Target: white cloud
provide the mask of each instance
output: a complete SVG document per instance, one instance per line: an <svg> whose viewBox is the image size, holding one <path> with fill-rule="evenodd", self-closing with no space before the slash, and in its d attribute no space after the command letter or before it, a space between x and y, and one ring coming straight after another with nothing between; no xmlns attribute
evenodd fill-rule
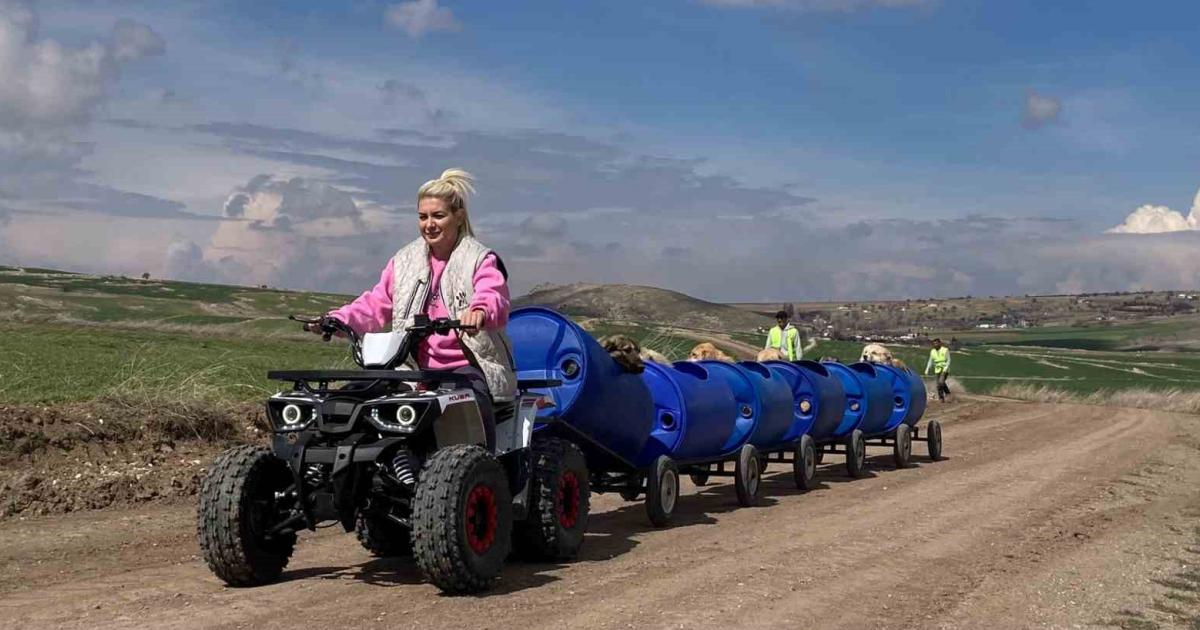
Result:
<svg viewBox="0 0 1200 630"><path fill-rule="evenodd" d="M461 30L462 26L449 8L438 6L438 0L415 0L390 6L386 9L384 17L387 24L404 31L411 37L418 38L428 32Z"/></svg>
<svg viewBox="0 0 1200 630"><path fill-rule="evenodd" d="M1031 90L1026 95L1023 108L1022 123L1026 128L1035 129L1051 123L1058 119L1062 109L1061 103L1058 99L1037 93Z"/></svg>
<svg viewBox="0 0 1200 630"><path fill-rule="evenodd" d="M1200 191L1198 191L1193 203L1190 215L1185 217L1182 212L1176 211L1165 206L1143 205L1129 214L1121 224L1105 231L1109 233L1146 234L1200 230Z"/></svg>

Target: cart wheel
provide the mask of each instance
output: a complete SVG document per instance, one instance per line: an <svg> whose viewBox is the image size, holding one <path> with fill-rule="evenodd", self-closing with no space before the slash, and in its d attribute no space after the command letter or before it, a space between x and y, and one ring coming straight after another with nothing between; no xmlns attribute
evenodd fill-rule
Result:
<svg viewBox="0 0 1200 630"><path fill-rule="evenodd" d="M911 431L907 424L902 424L896 428L894 442L894 459L896 468L898 469L907 467L909 463L912 447Z"/></svg>
<svg viewBox="0 0 1200 630"><path fill-rule="evenodd" d="M619 491L619 495L626 501L637 501L641 494L641 492L639 488L630 487Z"/></svg>
<svg viewBox="0 0 1200 630"><path fill-rule="evenodd" d="M821 446L815 446L815 453L814 462L817 466L823 463L825 453L823 445Z"/></svg>
<svg viewBox="0 0 1200 630"><path fill-rule="evenodd" d="M795 481L797 488L803 491L812 490L816 466L816 458L814 442L810 436L804 434L795 450L793 462L793 469Z"/></svg>
<svg viewBox="0 0 1200 630"><path fill-rule="evenodd" d="M692 472L689 476L693 484L698 487L705 486L708 482L710 477L707 465L703 472Z"/></svg>
<svg viewBox="0 0 1200 630"><path fill-rule="evenodd" d="M849 475L855 478L861 478L865 476L865 441L862 432L856 429L846 438L846 464Z"/></svg>
<svg viewBox="0 0 1200 630"><path fill-rule="evenodd" d="M739 452L735 468L735 489L739 504L745 507L751 507L757 504L761 479L760 456L753 445L747 444L742 446Z"/></svg>
<svg viewBox="0 0 1200 630"><path fill-rule="evenodd" d="M932 420L928 423L927 432L927 446L930 459L937 461L942 458L942 433L940 423L936 420Z"/></svg>
<svg viewBox="0 0 1200 630"><path fill-rule="evenodd" d="M667 455L660 455L654 460L651 471L651 477L648 481L645 502L648 518L655 527L663 527L669 524L677 501L679 489L679 473L673 461Z"/></svg>

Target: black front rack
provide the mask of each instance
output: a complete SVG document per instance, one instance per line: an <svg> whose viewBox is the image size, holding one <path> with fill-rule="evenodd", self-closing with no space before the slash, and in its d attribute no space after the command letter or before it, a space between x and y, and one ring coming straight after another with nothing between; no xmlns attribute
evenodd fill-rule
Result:
<svg viewBox="0 0 1200 630"><path fill-rule="evenodd" d="M335 382L364 381L419 382L442 381L469 384L469 378L465 375L451 372L416 370L303 370L299 371L268 371L267 378L273 380L297 382Z"/></svg>

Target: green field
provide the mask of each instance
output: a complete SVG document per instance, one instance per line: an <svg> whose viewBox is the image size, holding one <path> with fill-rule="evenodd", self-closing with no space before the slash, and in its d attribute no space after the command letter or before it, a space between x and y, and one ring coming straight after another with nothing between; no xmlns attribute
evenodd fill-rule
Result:
<svg viewBox="0 0 1200 630"><path fill-rule="evenodd" d="M1194 353L1089 351L1044 347L990 344L968 346L952 355L951 373L969 392L988 393L1005 383L1020 381L1046 385L1074 392L1087 393L1103 389L1110 390L1137 388L1163 389L1176 388L1200 391L1200 354ZM808 357L835 356L844 361L855 360L861 351L862 343L821 341ZM924 347L889 345L890 350L918 372L924 371L929 350Z"/></svg>
<svg viewBox="0 0 1200 630"><path fill-rule="evenodd" d="M349 297L229 286L90 276L43 270L0 268L0 376L0 404L50 403L89 400L100 396L155 393L158 397L240 401L259 400L278 386L264 378L267 370L352 366L344 343L324 344L286 319L288 313L318 314L344 303ZM1148 351L1135 348L1183 346L1198 336L1200 320L1189 315L1135 323L995 331L942 332L944 339L954 335L967 345L953 356L952 375L971 392L986 393L1005 383L1028 382L1080 393L1135 388L1200 390L1200 352ZM594 336L623 333L677 361L698 341L650 322L616 322L593 319L582 323ZM849 362L858 358L862 343L822 341L805 358L833 356ZM918 371L924 369L927 347L890 345L893 352ZM732 333L732 339L758 347L763 336L751 330Z"/></svg>

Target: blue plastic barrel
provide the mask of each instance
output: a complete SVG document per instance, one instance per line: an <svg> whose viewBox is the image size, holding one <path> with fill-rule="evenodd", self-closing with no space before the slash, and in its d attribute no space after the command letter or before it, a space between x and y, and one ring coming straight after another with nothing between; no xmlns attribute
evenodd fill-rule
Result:
<svg viewBox="0 0 1200 630"><path fill-rule="evenodd" d="M928 400L926 387L923 380L919 374L908 367L903 370L909 381L910 389L910 408L905 421L910 426L915 426L923 416L926 410Z"/></svg>
<svg viewBox="0 0 1200 630"><path fill-rule="evenodd" d="M844 391L845 399L841 421L834 430L827 435L814 436L815 439L839 439L860 428L865 416L869 399L857 372L844 364L833 362L822 362L821 365L825 368L841 382Z"/></svg>
<svg viewBox="0 0 1200 630"><path fill-rule="evenodd" d="M907 370L879 363L872 364L880 375L887 383L890 389L892 398L891 414L883 430L885 432L891 432L906 421L913 409L913 398L912 383ZM922 384L921 399L923 413L924 392Z"/></svg>
<svg viewBox="0 0 1200 630"><path fill-rule="evenodd" d="M561 386L538 391L549 396L556 406L539 411L539 417L557 416L626 460L633 461L641 454L649 438L654 421L654 405L649 391L640 375L627 373L615 362L593 337L565 316L547 308L529 307L516 310L510 314L507 332L512 342L518 379L557 379L563 381Z"/></svg>
<svg viewBox="0 0 1200 630"><path fill-rule="evenodd" d="M696 460L722 454L736 427L738 405L732 390L724 378L713 378L706 367L697 363L681 362L671 365L662 365L648 361L642 378L651 393L654 403L655 424L645 448L636 463L640 466L648 466L657 456L665 454L676 460Z"/></svg>
<svg viewBox="0 0 1200 630"><path fill-rule="evenodd" d="M792 423L792 400L790 390L784 381L776 377L760 363L750 362L735 364L712 360L698 362L706 368L712 377L724 379L733 392L738 407L734 432L725 443L721 453L712 453L717 456L734 451L746 443L765 446L778 445Z"/></svg>
<svg viewBox="0 0 1200 630"><path fill-rule="evenodd" d="M877 364L866 362L855 362L848 367L859 377L864 393L865 413L861 424L858 428L867 436L881 435L889 431L888 424L892 417L893 400L891 383L889 377L880 371Z"/></svg>
<svg viewBox="0 0 1200 630"><path fill-rule="evenodd" d="M818 363L811 361L802 361L795 363L780 361L768 361L763 364L790 385L793 401L793 423L784 438L785 443L795 441L807 433L826 436L836 428L842 417L845 395L840 381Z"/></svg>

